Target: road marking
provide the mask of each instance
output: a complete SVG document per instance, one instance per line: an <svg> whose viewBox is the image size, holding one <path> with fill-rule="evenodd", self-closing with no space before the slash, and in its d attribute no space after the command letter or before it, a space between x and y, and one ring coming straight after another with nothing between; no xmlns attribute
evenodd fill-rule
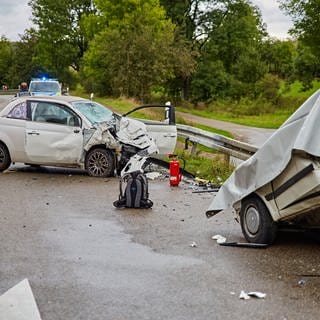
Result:
<svg viewBox="0 0 320 320"><path fill-rule="evenodd" d="M0 319L5 320L41 320L40 314L29 283L28 279L25 279L19 283L0 296Z"/></svg>

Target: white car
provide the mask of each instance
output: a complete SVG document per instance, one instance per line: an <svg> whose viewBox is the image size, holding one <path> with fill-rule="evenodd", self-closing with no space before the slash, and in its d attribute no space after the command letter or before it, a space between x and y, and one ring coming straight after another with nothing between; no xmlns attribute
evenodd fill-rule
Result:
<svg viewBox="0 0 320 320"><path fill-rule="evenodd" d="M208 218L222 211L233 208L237 219L240 223L244 236L248 242L270 244L275 240L279 227L297 227L301 229L313 228L318 230L320 226L320 145L319 141L320 133L320 90L318 90L274 133L254 155L237 167L233 173L223 185L213 199L206 213Z"/></svg>
<svg viewBox="0 0 320 320"><path fill-rule="evenodd" d="M148 105L139 107L133 110L145 108L158 107L163 108L163 112L168 117L163 121L148 121L147 125L144 122L116 114L109 109L93 101L71 96L28 96L15 99L8 104L0 113L0 171L4 171L13 163L24 163L30 165L36 165L84 168L90 176L105 177L114 175L115 171L120 172L134 155L139 154L146 157L150 155L150 150L160 156L165 156L174 150L177 138L177 131L175 123L175 115L173 106Z"/></svg>

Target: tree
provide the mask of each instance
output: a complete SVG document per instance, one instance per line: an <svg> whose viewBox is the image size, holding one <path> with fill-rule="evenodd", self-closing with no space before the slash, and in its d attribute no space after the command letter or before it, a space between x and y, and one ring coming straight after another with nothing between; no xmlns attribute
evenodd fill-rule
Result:
<svg viewBox="0 0 320 320"><path fill-rule="evenodd" d="M320 2L317 0L280 0L281 5L280 8L285 11L286 14L290 15L293 21L294 25L293 29L291 31L292 34L296 36L307 45L308 45L315 54L318 54L320 47L320 18L319 14L320 10Z"/></svg>
<svg viewBox="0 0 320 320"><path fill-rule="evenodd" d="M90 47L84 58L84 76L88 78L86 82L86 87L96 89L100 94L110 93L117 95L121 95L137 97L147 101L153 86L162 84L168 79L173 77L175 58L174 26L165 16L165 12L159 5L158 0L109 0L105 1L97 0L96 3L101 15L100 21L104 21L105 26L90 44Z"/></svg>
<svg viewBox="0 0 320 320"><path fill-rule="evenodd" d="M207 14L208 20L206 26L208 35L208 39L204 39L199 66L197 71L193 78L192 84L194 97L197 99L210 100L223 97L241 98L241 96L254 93L254 86L255 82L262 78L267 71L267 67L261 56L261 50L262 40L265 35L259 12L247 0L232 0L228 1L221 1L221 5L216 8ZM209 79L211 76L211 80L204 86L203 79ZM204 88L207 88L207 92L200 95L198 93L203 92Z"/></svg>
<svg viewBox="0 0 320 320"><path fill-rule="evenodd" d="M8 39L3 36L0 39L0 83L1 85L5 84L8 85L12 85L9 81L8 71L9 67L12 63L12 45Z"/></svg>
<svg viewBox="0 0 320 320"><path fill-rule="evenodd" d="M74 70L79 71L80 65L80 61L88 47L88 40L82 21L84 17L92 13L96 12L95 6L91 0L71 0L67 1L61 0L30 0L29 4L32 9L33 21L38 27L38 34L39 40L37 46L37 58L39 63L55 76L58 76L65 73L70 65Z"/></svg>
<svg viewBox="0 0 320 320"><path fill-rule="evenodd" d="M284 41L276 39L267 39L263 41L261 51L262 49L262 59L267 63L268 67L268 72L277 75L281 78L287 78L292 76L294 67L294 61L296 57L297 53L297 42L292 40L286 40Z"/></svg>
<svg viewBox="0 0 320 320"><path fill-rule="evenodd" d="M18 42L12 43L12 62L8 69L8 76L12 85L16 87L23 81L28 82L30 81L31 77L35 77L42 72L42 68L35 63L34 58L36 55L36 47L38 39L36 31L32 29L29 30L26 30L24 34L20 36L20 40Z"/></svg>

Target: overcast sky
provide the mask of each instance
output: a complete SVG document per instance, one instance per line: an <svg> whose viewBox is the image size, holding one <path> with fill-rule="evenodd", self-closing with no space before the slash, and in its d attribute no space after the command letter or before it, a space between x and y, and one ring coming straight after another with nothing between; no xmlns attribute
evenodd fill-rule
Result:
<svg viewBox="0 0 320 320"><path fill-rule="evenodd" d="M19 34L23 34L25 29L30 27L32 25L30 20L31 12L30 8L28 6L28 0L0 0L0 36L3 35L12 40L19 40ZM279 9L278 6L277 0L251 0L253 4L257 5L261 9L263 21L267 24L267 29L270 36L276 37L282 39L286 39L288 30L291 26L291 19L283 15Z"/></svg>

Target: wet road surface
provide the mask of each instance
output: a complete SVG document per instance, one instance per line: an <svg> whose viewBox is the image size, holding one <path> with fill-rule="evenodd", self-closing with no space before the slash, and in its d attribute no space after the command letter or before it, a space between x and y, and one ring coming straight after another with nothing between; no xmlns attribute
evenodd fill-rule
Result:
<svg viewBox="0 0 320 320"><path fill-rule="evenodd" d="M187 183L170 189L168 179L150 181L150 199L154 201L154 207L148 210L114 209L111 203L118 198L118 178L98 179L86 176L81 171L43 168L35 169L23 166L0 174L1 187L0 210L0 237L1 241L0 262L0 294L25 278L29 279L42 319L54 320L59 319L102 319L129 320L136 319L191 319L319 319L320 249L318 241L301 233L282 233L274 245L266 249L235 248L220 246L210 238L217 233L226 236L228 241L244 241L239 225L235 222L231 213L222 214L208 220L204 213L213 196L208 193L195 194ZM267 294L265 299L239 300L240 290L262 292ZM189 246L194 241L198 247Z"/></svg>

